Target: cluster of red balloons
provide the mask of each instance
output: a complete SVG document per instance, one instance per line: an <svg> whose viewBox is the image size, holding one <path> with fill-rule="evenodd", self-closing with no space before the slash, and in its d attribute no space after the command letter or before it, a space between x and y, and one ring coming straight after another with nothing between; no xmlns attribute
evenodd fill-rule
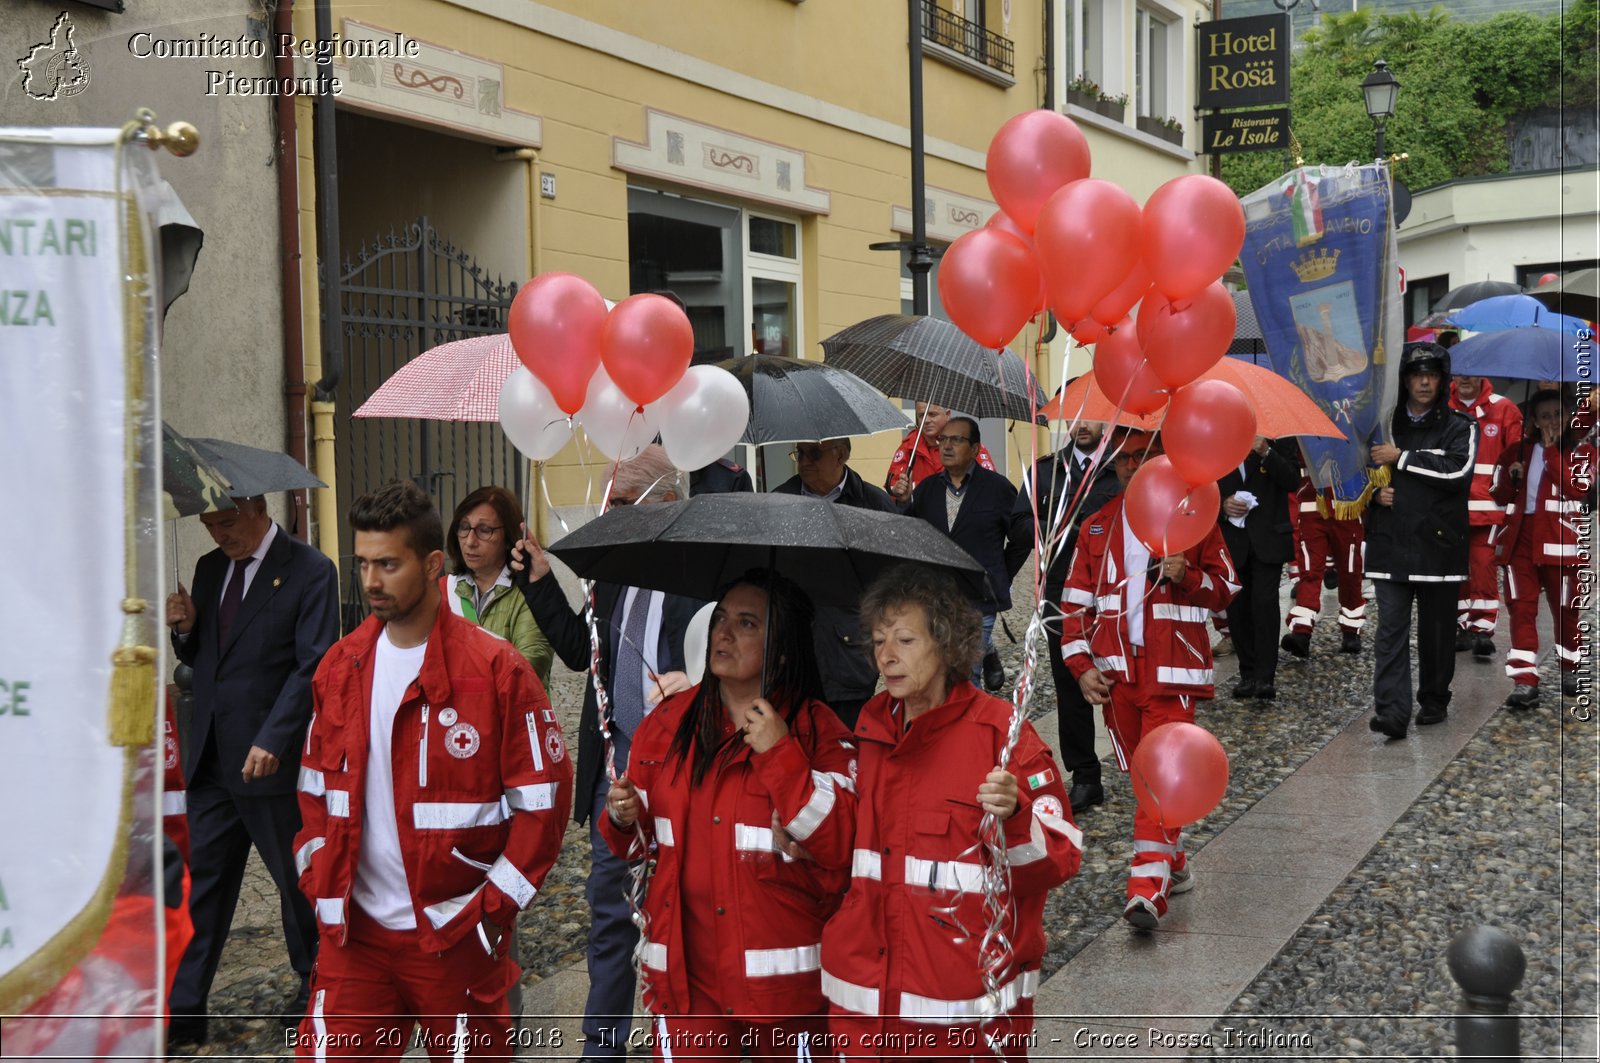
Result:
<svg viewBox="0 0 1600 1063"><path fill-rule="evenodd" d="M694 332L682 307L658 294L634 294L611 307L589 282L573 274L555 272L537 276L520 290L510 308L507 331L522 366L502 386L499 398L500 421L509 438L529 459L546 460L566 445L578 423L603 455L616 460L632 458L659 435L670 459L681 469L697 469L714 461L734 445L745 430L749 414L748 396L733 374L712 366L692 367Z"/></svg>

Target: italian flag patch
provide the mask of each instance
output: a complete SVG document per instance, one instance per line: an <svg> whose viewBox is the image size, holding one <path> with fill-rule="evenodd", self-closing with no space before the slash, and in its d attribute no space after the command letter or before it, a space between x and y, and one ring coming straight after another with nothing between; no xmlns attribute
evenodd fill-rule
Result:
<svg viewBox="0 0 1600 1063"><path fill-rule="evenodd" d="M1048 770L1029 776L1026 781L1026 785L1029 790L1037 790L1047 785L1053 781L1055 777L1053 770Z"/></svg>

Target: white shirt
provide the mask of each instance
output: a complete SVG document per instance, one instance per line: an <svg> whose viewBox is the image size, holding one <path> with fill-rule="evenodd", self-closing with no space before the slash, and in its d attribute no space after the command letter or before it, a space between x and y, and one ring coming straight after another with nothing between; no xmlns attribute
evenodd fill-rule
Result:
<svg viewBox="0 0 1600 1063"><path fill-rule="evenodd" d="M1147 572L1151 557L1149 550L1133 532L1125 514L1122 521L1123 535L1123 566L1126 573L1124 611L1127 617L1130 642L1136 646L1144 646L1144 622L1148 587Z"/></svg>
<svg viewBox="0 0 1600 1063"><path fill-rule="evenodd" d="M247 595L254 578L260 567L258 563L265 557L278 531L276 521L269 523L269 528L256 548L244 563L246 565L242 595ZM219 605L226 593L226 589L232 578L235 566L241 562L230 561L222 582L222 590L218 597Z"/></svg>
<svg viewBox="0 0 1600 1063"><path fill-rule="evenodd" d="M653 675L660 675L660 663L657 659L660 640L664 596L661 592L645 590L629 586L623 600L623 608L617 619L618 634L626 630L628 617L641 593L649 596L646 602L648 610L643 642L637 649L643 660L640 679L641 689L646 695L646 714L653 708L648 703L648 694L654 681Z"/></svg>
<svg viewBox="0 0 1600 1063"><path fill-rule="evenodd" d="M1540 445L1533 448L1532 455L1527 463L1526 473L1527 477L1527 492L1525 498L1524 513L1528 515L1537 511L1539 494L1545 469L1544 447Z"/></svg>
<svg viewBox="0 0 1600 1063"><path fill-rule="evenodd" d="M393 782L392 744L394 720L405 694L420 672L427 645L399 649L390 641L386 627L377 640L370 714L370 734L366 768L362 831L351 897L380 925L395 930L413 929L417 926L400 847Z"/></svg>

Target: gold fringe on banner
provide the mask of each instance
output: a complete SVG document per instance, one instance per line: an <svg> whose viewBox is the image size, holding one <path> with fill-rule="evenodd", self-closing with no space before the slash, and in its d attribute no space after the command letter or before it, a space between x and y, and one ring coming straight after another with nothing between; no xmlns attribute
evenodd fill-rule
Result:
<svg viewBox="0 0 1600 1063"><path fill-rule="evenodd" d="M1335 517L1342 520L1357 519L1364 515L1374 491L1390 485L1392 478L1391 468L1386 465L1368 472L1368 485L1355 500L1332 500L1332 509ZM1319 497L1319 511L1324 511L1324 501Z"/></svg>

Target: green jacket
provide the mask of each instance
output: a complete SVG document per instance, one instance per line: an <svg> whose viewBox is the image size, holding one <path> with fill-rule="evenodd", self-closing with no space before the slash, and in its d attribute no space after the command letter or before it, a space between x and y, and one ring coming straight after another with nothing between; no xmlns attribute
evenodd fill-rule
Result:
<svg viewBox="0 0 1600 1063"><path fill-rule="evenodd" d="M507 640L530 664L544 686L548 688L554 656L552 646L537 624L522 594L511 585L508 570L503 570L497 583L490 589L488 599L480 615L473 606L475 583L471 576L451 575L444 578L444 595L452 611L475 621L487 630Z"/></svg>

